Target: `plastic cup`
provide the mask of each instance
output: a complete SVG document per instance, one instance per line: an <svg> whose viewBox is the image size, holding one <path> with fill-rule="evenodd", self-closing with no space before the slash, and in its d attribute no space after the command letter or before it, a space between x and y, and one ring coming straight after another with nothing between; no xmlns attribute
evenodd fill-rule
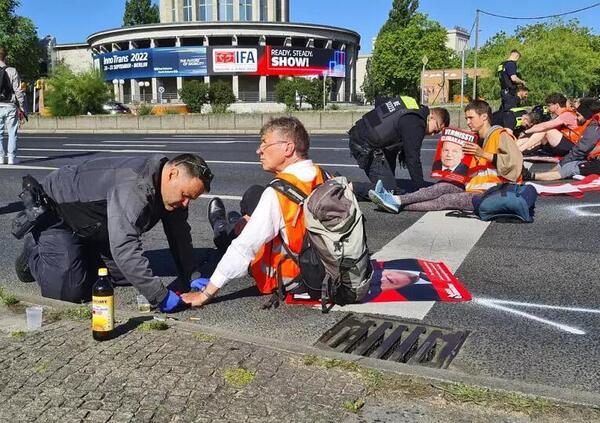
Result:
<svg viewBox="0 0 600 423"><path fill-rule="evenodd" d="M35 330L41 328L42 324L42 318L43 308L40 306L32 306L26 308L27 326L27 330Z"/></svg>
<svg viewBox="0 0 600 423"><path fill-rule="evenodd" d="M136 299L137 301L138 311L141 312L150 312L151 310L151 306L147 299L142 295L137 295Z"/></svg>

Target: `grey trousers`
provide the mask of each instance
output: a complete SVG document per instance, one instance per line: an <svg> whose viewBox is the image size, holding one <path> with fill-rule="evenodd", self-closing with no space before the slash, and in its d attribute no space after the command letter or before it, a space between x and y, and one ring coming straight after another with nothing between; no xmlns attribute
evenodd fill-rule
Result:
<svg viewBox="0 0 600 423"><path fill-rule="evenodd" d="M124 284L125 279L113 260L106 257L111 253L103 250L108 250L108 246L102 247L89 243L73 234L71 230L61 221L55 221L43 228L32 231L35 243L29 258L30 271L39 285L43 297L78 303L91 300L92 288L97 278L97 271L99 267L107 267L112 281L116 284Z"/></svg>
<svg viewBox="0 0 600 423"><path fill-rule="evenodd" d="M474 193L465 192L463 188L448 182L441 181L433 185L420 189L412 193L399 196L403 210L416 211L462 210L467 211L473 211L474 207L472 201Z"/></svg>

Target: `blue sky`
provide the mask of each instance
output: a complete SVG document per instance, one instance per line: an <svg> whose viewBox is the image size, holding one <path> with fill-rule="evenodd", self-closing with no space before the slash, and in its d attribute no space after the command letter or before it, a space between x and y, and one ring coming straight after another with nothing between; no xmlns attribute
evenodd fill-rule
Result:
<svg viewBox="0 0 600 423"><path fill-rule="evenodd" d="M42 37L48 34L54 35L59 43L84 42L89 34L105 29L121 26L125 0L21 0L21 5L17 13L32 19L38 28L38 35ZM290 0L290 21L332 25L351 29L361 34L361 53L368 53L371 49L371 41L387 18L393 0ZM460 0L447 3L443 0L420 0L420 10L450 29L458 25L470 31L473 24L477 8L498 14L524 16L536 16L560 13L594 4L595 0L577 0L569 2L557 2L545 0L505 0L501 2L495 2L479 0ZM517 26L535 21L512 21L482 15L480 39L484 41L501 29L511 34ZM575 15L583 25L590 27L596 35L600 33L600 7Z"/></svg>

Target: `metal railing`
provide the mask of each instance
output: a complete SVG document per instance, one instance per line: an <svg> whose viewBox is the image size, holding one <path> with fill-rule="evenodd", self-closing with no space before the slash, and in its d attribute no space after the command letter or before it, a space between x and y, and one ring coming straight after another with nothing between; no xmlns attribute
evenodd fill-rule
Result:
<svg viewBox="0 0 600 423"><path fill-rule="evenodd" d="M259 102L260 98L259 93L258 91L254 92L255 91L240 91L238 94L238 101L241 102Z"/></svg>

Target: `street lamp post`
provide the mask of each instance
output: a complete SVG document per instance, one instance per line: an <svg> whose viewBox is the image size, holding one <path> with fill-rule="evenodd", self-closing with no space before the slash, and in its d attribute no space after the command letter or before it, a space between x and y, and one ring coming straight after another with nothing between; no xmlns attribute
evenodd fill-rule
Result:
<svg viewBox="0 0 600 423"><path fill-rule="evenodd" d="M138 84L139 86L142 90L142 102L144 102L146 101L145 94L145 88L150 86L150 83L147 81L140 81Z"/></svg>

